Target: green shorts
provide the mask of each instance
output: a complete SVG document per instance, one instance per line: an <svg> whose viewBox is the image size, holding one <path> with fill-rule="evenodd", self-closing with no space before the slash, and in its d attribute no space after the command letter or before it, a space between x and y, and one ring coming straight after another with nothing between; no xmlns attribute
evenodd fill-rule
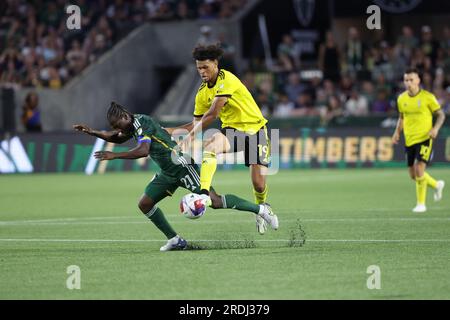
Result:
<svg viewBox="0 0 450 320"><path fill-rule="evenodd" d="M145 194L149 197L156 203L168 196L172 196L175 191L180 187L182 187L194 193L200 193L200 170L196 164L186 164L175 174L163 172L157 173L145 189Z"/></svg>

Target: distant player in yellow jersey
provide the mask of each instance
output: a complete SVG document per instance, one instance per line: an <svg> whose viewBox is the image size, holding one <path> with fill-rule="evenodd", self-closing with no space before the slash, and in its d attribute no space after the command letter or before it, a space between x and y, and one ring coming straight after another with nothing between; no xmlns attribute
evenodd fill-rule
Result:
<svg viewBox="0 0 450 320"><path fill-rule="evenodd" d="M245 165L250 167L254 194L256 203L261 204L266 203L268 191L265 172L270 162L270 143L267 133L266 125L267 121L264 117L249 91L239 79L229 71L219 68L218 63L223 53L219 45L199 46L193 49L193 54L198 72L203 82L198 90L195 100L194 118L192 122L180 127L167 129L171 132L179 128L187 129L190 133L180 144L181 148L186 148L198 133L207 128L218 117L222 123L222 131L215 134L204 143L203 156L200 178L202 193L208 195L217 164L216 156L223 153L245 151ZM267 226L264 220L256 217L257 231L262 235L266 230Z"/></svg>
<svg viewBox="0 0 450 320"><path fill-rule="evenodd" d="M445 120L445 115L440 106L437 100L433 94L420 88L420 77L417 69L411 68L404 73L404 83L407 90L398 96L397 104L399 113L399 117L395 131L392 137L393 144L397 144L402 130L404 131L405 143L405 150L410 177L416 182L416 190L417 204L412 212L426 212L426 197L427 185L435 190L434 198L435 202L441 200L443 190L445 183L441 180L437 181L433 178L425 171L427 164L431 161L432 155L433 139L436 139L439 131ZM437 117L433 127L433 115Z"/></svg>

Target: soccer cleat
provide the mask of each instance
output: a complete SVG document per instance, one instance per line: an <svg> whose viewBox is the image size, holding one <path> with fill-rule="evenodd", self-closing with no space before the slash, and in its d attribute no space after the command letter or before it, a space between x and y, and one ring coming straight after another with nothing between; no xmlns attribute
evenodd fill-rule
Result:
<svg viewBox="0 0 450 320"><path fill-rule="evenodd" d="M204 201L205 205L205 206L210 207L212 205L212 201L209 195L205 194L199 194L199 197Z"/></svg>
<svg viewBox="0 0 450 320"><path fill-rule="evenodd" d="M187 241L183 239L177 235L177 236L174 237L168 240L166 244L160 248L160 251L165 252L165 251L178 250L182 250L186 249L187 245Z"/></svg>
<svg viewBox="0 0 450 320"><path fill-rule="evenodd" d="M412 211L416 213L422 213L427 211L425 210L427 210L425 205L423 204L417 204L415 208L414 207Z"/></svg>
<svg viewBox="0 0 450 320"><path fill-rule="evenodd" d="M255 216L256 220L256 227L259 234L264 234L267 229L267 224L265 220L259 215L257 215Z"/></svg>
<svg viewBox="0 0 450 320"><path fill-rule="evenodd" d="M264 202L263 207L264 207L262 212L258 213L259 216L263 218L266 223L270 225L272 229L277 230L279 225L277 215L274 214L269 204L265 203Z"/></svg>
<svg viewBox="0 0 450 320"><path fill-rule="evenodd" d="M437 180L437 185L436 189L434 193L434 201L439 201L443 198L442 197L443 190L445 186L445 182L443 180L439 180L438 182Z"/></svg>

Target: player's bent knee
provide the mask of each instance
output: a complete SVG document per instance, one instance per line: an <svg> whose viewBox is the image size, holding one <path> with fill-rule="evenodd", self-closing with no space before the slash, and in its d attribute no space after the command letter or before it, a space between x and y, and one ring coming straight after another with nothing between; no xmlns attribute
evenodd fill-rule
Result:
<svg viewBox="0 0 450 320"><path fill-rule="evenodd" d="M140 200L138 204L138 206L142 213L144 214L148 213L152 208L153 210L154 205L153 201L149 198L145 196L143 196Z"/></svg>

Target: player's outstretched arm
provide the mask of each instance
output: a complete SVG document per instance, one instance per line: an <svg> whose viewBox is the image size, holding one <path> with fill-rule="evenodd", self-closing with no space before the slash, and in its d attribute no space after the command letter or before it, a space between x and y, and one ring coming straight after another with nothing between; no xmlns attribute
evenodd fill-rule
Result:
<svg viewBox="0 0 450 320"><path fill-rule="evenodd" d="M77 125L73 125L74 130L86 133L87 134L97 137L109 142L116 143L123 143L130 139L132 137L130 136L124 135L121 133L117 131L100 131L92 129L89 127L85 125L81 124L75 124Z"/></svg>
<svg viewBox="0 0 450 320"><path fill-rule="evenodd" d="M143 142L139 144L134 148L128 151L124 152L119 152L101 151L95 152L94 157L99 160L103 160L124 159L136 159L148 156L150 151L150 143L146 142Z"/></svg>

